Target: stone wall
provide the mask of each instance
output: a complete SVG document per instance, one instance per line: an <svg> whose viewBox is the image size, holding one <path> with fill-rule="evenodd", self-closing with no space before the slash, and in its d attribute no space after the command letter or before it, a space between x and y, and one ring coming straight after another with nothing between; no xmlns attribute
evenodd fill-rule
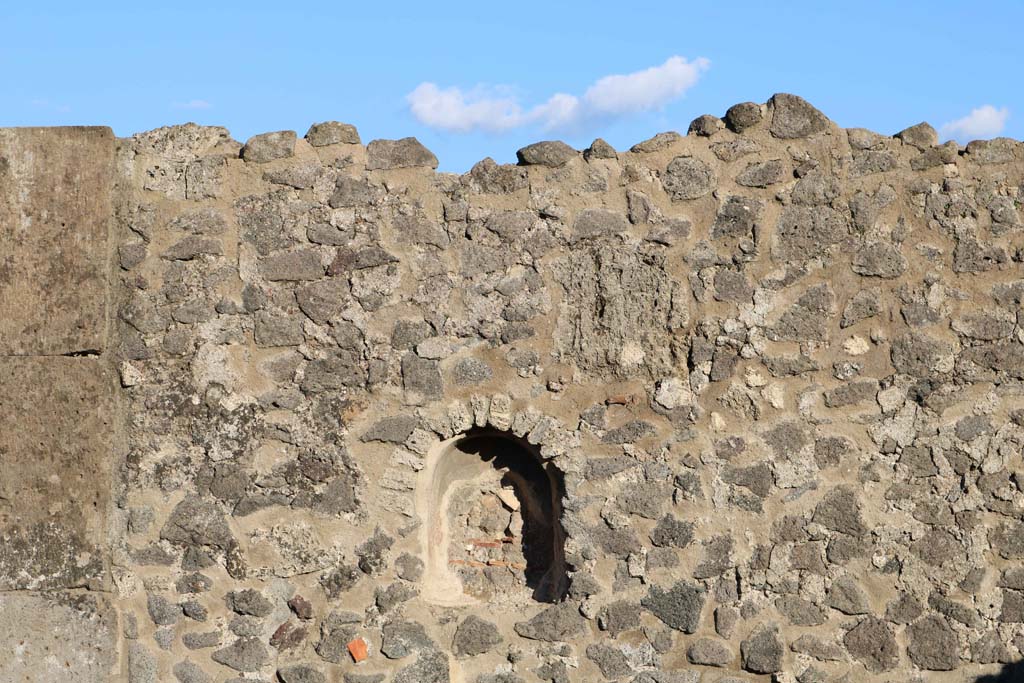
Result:
<svg viewBox="0 0 1024 683"><path fill-rule="evenodd" d="M465 175L436 173L437 159L412 138L363 144L353 127L331 122L236 143L224 129L187 124L115 140L107 129L0 130L0 223L6 255L0 260L0 681L395 683L874 681L978 681L1011 670L1024 649L1024 147L1009 139L942 145L926 123L890 137L839 127L799 97L777 95L764 105L744 103L618 153L599 139L582 153L552 141L520 149L518 166L483 160Z"/></svg>

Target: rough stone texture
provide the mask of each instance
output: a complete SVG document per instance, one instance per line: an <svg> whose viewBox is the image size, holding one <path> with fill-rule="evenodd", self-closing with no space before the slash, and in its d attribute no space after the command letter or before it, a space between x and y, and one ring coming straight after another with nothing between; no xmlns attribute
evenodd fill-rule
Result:
<svg viewBox="0 0 1024 683"><path fill-rule="evenodd" d="M108 580L108 517L113 489L111 477L119 450L113 437L117 429L114 397L116 379L104 361L97 358L0 357L0 455L4 471L0 483L0 590L49 590L85 587L103 590Z"/></svg>
<svg viewBox="0 0 1024 683"><path fill-rule="evenodd" d="M113 680L121 680L117 675L117 612L108 597L94 594L28 593L0 593L0 680L15 682L26 681L66 681L70 683L106 683Z"/></svg>
<svg viewBox="0 0 1024 683"><path fill-rule="evenodd" d="M799 97L780 96L695 119L688 135L661 133L619 154L599 140L581 154L559 143L531 147L523 166L481 161L466 175L435 174L435 157L412 139L361 144L354 128L331 122L313 125L303 142L264 145L271 158L260 164L221 128L176 125L118 141L95 130L4 132L0 174L23 173L3 199L5 240L24 216L78 216L48 243L10 242L16 284L49 273L29 294L0 279L3 315L0 415L0 656L16 653L18 680L201 681L638 681L972 681L1020 658L1024 640L1024 464L1022 146L1006 139L939 146L925 125L890 136L839 128ZM81 196L66 191L73 179L97 191Z"/></svg>
<svg viewBox="0 0 1024 683"><path fill-rule="evenodd" d="M51 355L100 350L106 346L105 319L108 250L113 219L114 158L116 142L109 127L0 129L0 244L4 245L0 262L0 355Z"/></svg>

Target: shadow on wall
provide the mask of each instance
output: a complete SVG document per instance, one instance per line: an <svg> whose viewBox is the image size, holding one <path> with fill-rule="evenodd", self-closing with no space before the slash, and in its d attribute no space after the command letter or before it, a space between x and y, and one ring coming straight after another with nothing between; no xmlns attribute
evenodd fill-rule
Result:
<svg viewBox="0 0 1024 683"><path fill-rule="evenodd" d="M974 683L1024 683L1024 660L1004 665L1003 669L997 673L984 675L976 679Z"/></svg>

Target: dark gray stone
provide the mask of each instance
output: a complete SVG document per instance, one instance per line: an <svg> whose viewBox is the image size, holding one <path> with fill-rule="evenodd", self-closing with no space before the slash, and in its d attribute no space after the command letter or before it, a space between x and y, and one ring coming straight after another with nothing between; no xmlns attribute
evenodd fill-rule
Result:
<svg viewBox="0 0 1024 683"><path fill-rule="evenodd" d="M211 658L216 662L242 672L252 672L259 671L270 659L270 654L265 645L256 637L241 637L229 646L213 652Z"/></svg>
<svg viewBox="0 0 1024 683"><path fill-rule="evenodd" d="M449 669L447 657L438 651L422 652L414 663L398 671L392 679L392 683L449 683Z"/></svg>
<svg viewBox="0 0 1024 683"><path fill-rule="evenodd" d="M709 137L725 128L724 122L719 118L712 115L706 114L698 117L691 122L688 128L687 134L705 137Z"/></svg>
<svg viewBox="0 0 1024 683"><path fill-rule="evenodd" d="M423 398L429 398L433 399L440 398L443 392L443 381L436 361L422 358L410 352L403 357L401 365L403 381L403 385L406 391L412 392Z"/></svg>
<svg viewBox="0 0 1024 683"><path fill-rule="evenodd" d="M748 129L760 123L763 119L763 115L761 105L751 102L745 102L734 105L727 110L724 120L729 129L737 133L742 133Z"/></svg>
<svg viewBox="0 0 1024 683"><path fill-rule="evenodd" d="M566 641L583 632L585 621L573 603L561 603L546 608L528 621L516 623L514 627L517 634L527 639L553 642L558 641Z"/></svg>
<svg viewBox="0 0 1024 683"><path fill-rule="evenodd" d="M602 643L589 644L585 651L588 659L595 663L603 676L607 679L618 679L633 672L628 659L620 648Z"/></svg>
<svg viewBox="0 0 1024 683"><path fill-rule="evenodd" d="M189 661L181 661L174 665L172 669L173 674L179 683L213 683L213 679L194 663Z"/></svg>
<svg viewBox="0 0 1024 683"><path fill-rule="evenodd" d="M753 238L754 230L764 205L760 200L739 196L730 196L720 207L711 230L711 239L734 238Z"/></svg>
<svg viewBox="0 0 1024 683"><path fill-rule="evenodd" d="M269 615L273 610L273 603L260 592L254 589L246 589L239 591L232 591L227 594L226 601L228 608L237 614L264 617Z"/></svg>
<svg viewBox="0 0 1024 683"><path fill-rule="evenodd" d="M196 496L188 496L175 507L160 533L162 539L179 544L208 546L224 550L233 547L236 543L227 523L226 516L215 503Z"/></svg>
<svg viewBox="0 0 1024 683"><path fill-rule="evenodd" d="M305 281L321 279L325 271L319 251L312 249L299 249L292 251L282 252L261 258L259 262L259 271L263 278L269 281Z"/></svg>
<svg viewBox="0 0 1024 683"><path fill-rule="evenodd" d="M778 635L778 627L771 623L758 625L745 640L741 641L740 649L742 665L745 670L760 674L769 674L781 671L784 652L783 644Z"/></svg>
<svg viewBox="0 0 1024 683"><path fill-rule="evenodd" d="M701 586L683 581L679 581L666 590L653 584L647 594L641 601L642 606L667 625L674 629L687 633L694 633L698 628L701 613L706 597L706 590Z"/></svg>
<svg viewBox="0 0 1024 683"><path fill-rule="evenodd" d="M717 667L724 667L729 665L735 657L734 653L725 642L712 638L699 638L691 643L687 649L687 659L693 664Z"/></svg>
<svg viewBox="0 0 1024 683"><path fill-rule="evenodd" d="M455 654L459 656L475 656L489 652L502 643L503 639L496 625L491 622L471 614L459 624L455 631L452 648Z"/></svg>
<svg viewBox="0 0 1024 683"><path fill-rule="evenodd" d="M887 623L874 617L867 617L846 633L843 642L848 652L871 673L879 673L892 670L899 664L899 649L893 631Z"/></svg>
<svg viewBox="0 0 1024 683"><path fill-rule="evenodd" d="M578 152L568 145L560 141L541 141L519 149L516 154L519 164L525 166L535 165L556 168L563 166L578 155Z"/></svg>
<svg viewBox="0 0 1024 683"><path fill-rule="evenodd" d="M667 514L658 521L650 536L653 544L658 547L665 547L684 548L692 542L694 534L694 524L677 518L671 514Z"/></svg>
<svg viewBox="0 0 1024 683"><path fill-rule="evenodd" d="M319 147L336 144L360 144L361 140L355 126L335 121L329 121L312 124L305 135L306 140L312 147Z"/></svg>
<svg viewBox="0 0 1024 683"><path fill-rule="evenodd" d="M396 415L383 418L374 423L359 439L364 442L377 441L402 444L407 440L419 423L419 417L407 413L406 415Z"/></svg>
<svg viewBox="0 0 1024 683"><path fill-rule="evenodd" d="M296 133L292 131L280 131L256 135L250 138L241 150L241 156L246 162L264 163L293 156L296 142Z"/></svg>
<svg viewBox="0 0 1024 683"><path fill-rule="evenodd" d="M773 136L783 139L793 139L804 138L827 130L830 124L828 118L804 99L792 94L780 93L772 96L768 103L771 114L771 118L769 130Z"/></svg>
<svg viewBox="0 0 1024 683"><path fill-rule="evenodd" d="M955 669L959 663L959 643L956 634L943 617L931 615L916 621L907 628L907 653L911 660L919 667L926 670L947 671Z"/></svg>
<svg viewBox="0 0 1024 683"><path fill-rule="evenodd" d="M438 167L438 161L435 155L426 148L414 137L408 137L397 140L388 140L380 139L371 141L367 146L367 169L372 170L388 170L404 168L423 167L434 169Z"/></svg>
<svg viewBox="0 0 1024 683"><path fill-rule="evenodd" d="M673 200L690 200L702 197L710 193L715 188L716 180L713 170L704 162L694 157L678 156L668 164L662 179L663 186Z"/></svg>
<svg viewBox="0 0 1024 683"><path fill-rule="evenodd" d="M624 233L629 227L626 217L622 213L600 208L583 209L575 218L570 243L574 244L583 240L612 236Z"/></svg>
<svg viewBox="0 0 1024 683"><path fill-rule="evenodd" d="M857 537L863 535L867 530L862 519L860 503L854 491L848 487L840 486L828 491L816 507L812 520L831 530Z"/></svg>
<svg viewBox="0 0 1024 683"><path fill-rule="evenodd" d="M421 624L414 622L391 622L384 626L382 633L381 653L390 659L399 659L423 650L436 650L436 645L429 637Z"/></svg>
<svg viewBox="0 0 1024 683"><path fill-rule="evenodd" d="M736 183L742 186L760 188L764 188L785 181L788 167L780 158L766 161L750 163L736 178Z"/></svg>
<svg viewBox="0 0 1024 683"><path fill-rule="evenodd" d="M897 278L905 272L908 266L908 261L902 254L897 246L886 242L870 242L857 251L852 260L852 268L858 275L888 279Z"/></svg>

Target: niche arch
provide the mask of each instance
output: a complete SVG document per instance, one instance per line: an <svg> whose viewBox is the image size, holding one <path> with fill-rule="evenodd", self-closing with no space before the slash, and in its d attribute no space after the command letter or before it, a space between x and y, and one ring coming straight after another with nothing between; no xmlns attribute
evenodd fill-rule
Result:
<svg viewBox="0 0 1024 683"><path fill-rule="evenodd" d="M428 455L416 494L416 509L422 521L421 540L425 568L421 596L430 603L447 606L498 603L559 602L564 598L568 584L565 544L566 536L562 523L563 474L553 464L542 457L538 447L509 431L492 428L473 428L437 444Z"/></svg>

